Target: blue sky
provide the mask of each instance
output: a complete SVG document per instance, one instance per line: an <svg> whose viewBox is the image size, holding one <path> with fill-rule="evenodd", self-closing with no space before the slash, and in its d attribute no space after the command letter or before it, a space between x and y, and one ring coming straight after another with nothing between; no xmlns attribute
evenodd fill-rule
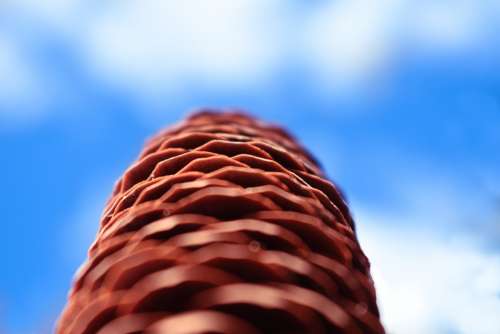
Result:
<svg viewBox="0 0 500 334"><path fill-rule="evenodd" d="M0 246L2 264L0 286L0 333L49 333L62 306L72 278L96 232L100 212L115 180L137 155L145 138L199 106L239 106L265 119L285 125L318 156L327 172L344 189L356 217L361 243L371 260L384 322L389 333L499 333L500 329L500 138L500 1L414 1L410 0L300 1L269 0L165 1L63 1L5 0L0 5L0 148L3 156L0 172L4 176L0 202L7 234Z"/></svg>

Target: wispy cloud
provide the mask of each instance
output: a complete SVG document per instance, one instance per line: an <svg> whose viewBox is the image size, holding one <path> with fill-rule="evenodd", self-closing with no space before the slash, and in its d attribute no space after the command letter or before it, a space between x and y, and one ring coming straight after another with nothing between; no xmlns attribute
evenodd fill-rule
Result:
<svg viewBox="0 0 500 334"><path fill-rule="evenodd" d="M500 313L500 255L486 252L471 238L464 234L453 233L445 236L428 226L424 228L417 226L408 227L397 223L408 218L404 216L398 217L376 216L369 213L358 213L358 222L363 222L363 227L359 230L361 242L372 263L372 272L376 285L383 320L389 333L402 334L422 333L437 334L447 333L488 334L500 332L500 323L497 318Z"/></svg>
<svg viewBox="0 0 500 334"><path fill-rule="evenodd" d="M333 87L329 92L335 91L346 92L353 89L359 89L359 85L370 79L387 63L390 49L393 43L391 34L394 22L394 1L385 0L376 2L370 1L334 1L328 2L314 10L308 21L304 42L308 59L317 75Z"/></svg>
<svg viewBox="0 0 500 334"><path fill-rule="evenodd" d="M388 167L387 184L399 184L394 188L395 196L401 199L399 205L383 206L379 209L371 203L355 201L352 206L357 222L360 241L372 264L372 272L376 285L383 320L389 333L400 334L425 333L434 334L451 333L472 334L479 333L489 334L500 332L498 317L500 313L500 252L488 246L498 237L488 233L484 230L496 222L488 222L495 219L488 207L489 202L484 193L471 196L469 185L464 185L458 180L434 171L418 176L409 172L391 173Z"/></svg>
<svg viewBox="0 0 500 334"><path fill-rule="evenodd" d="M411 26L410 35L419 43L419 47L423 47L427 49L431 49L456 51L461 49L473 47L485 43L484 39L490 35L497 23L495 21L495 12L500 13L500 6L494 4L494 2L486 2L461 0L459 1L428 1L416 2L412 7L406 10L410 19L409 23Z"/></svg>
<svg viewBox="0 0 500 334"><path fill-rule="evenodd" d="M361 94L375 82L380 83L399 63L394 60L407 48L418 55L418 50L439 50L446 53L477 47L479 43L486 43L497 24L492 13L500 9L494 2L462 1L447 1L443 2L404 0L386 0L375 2L366 0L344 1L326 1L312 5L300 5L281 0L233 0L199 1L189 0L180 2L151 0L113 2L100 6L78 0L60 1L7 0L3 5L3 12L9 14L9 28L21 31L46 31L51 39L60 38L63 44L72 49L69 54L78 55L78 60L72 60L98 82L123 89L140 98L174 97L183 99L196 85L209 93L243 91L256 87L264 89L280 79L284 68L295 68L301 73L306 73L310 84L330 95ZM7 90L8 100L2 95L0 103L34 100L33 82L48 74L26 65L22 58L9 52L0 60L8 70L0 79L1 86L17 87L6 78L17 78L19 88L13 94ZM23 57L36 57L37 52L30 52ZM0 36L0 44L8 43ZM25 30L26 24L34 26Z"/></svg>
<svg viewBox="0 0 500 334"><path fill-rule="evenodd" d="M17 123L22 123L31 122L42 115L42 110L38 107L45 102L39 79L36 73L37 69L33 67L28 56L24 53L12 39L4 34L0 30L0 127L10 126Z"/></svg>
<svg viewBox="0 0 500 334"><path fill-rule="evenodd" d="M244 87L259 82L278 67L283 50L280 41L282 16L286 7L283 1L239 0L196 1L168 2L149 0L138 2L127 1L105 9L95 15L81 36L82 53L87 56L91 67L105 79L130 86L143 93L183 93L183 88L194 82L206 83L207 90L224 87Z"/></svg>

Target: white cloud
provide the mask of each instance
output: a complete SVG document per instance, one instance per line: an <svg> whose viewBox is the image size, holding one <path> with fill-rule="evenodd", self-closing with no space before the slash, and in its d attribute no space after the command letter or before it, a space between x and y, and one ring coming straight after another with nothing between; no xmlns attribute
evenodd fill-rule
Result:
<svg viewBox="0 0 500 334"><path fill-rule="evenodd" d="M21 34L43 31L37 39L47 33L52 40L58 40L72 50L68 54L78 54L74 63L92 74L86 78L93 78L129 92L135 97L150 99L153 104L171 99L181 100L199 87L207 94L223 92L243 92L252 88L264 90L280 79L283 68L297 68L299 73L306 73L307 83L328 96L354 98L376 88L384 89L384 80L398 66L404 66L404 59L393 60L409 49L407 54L418 55L421 50L441 51L452 56L454 51L477 47L498 24L491 13L500 8L492 1L484 2L478 1L354 0L326 1L311 5L297 5L284 0L196 0L174 1L147 0L141 1L115 1L97 5L93 2L52 0L5 0L0 6L3 13L10 17L9 26ZM31 87L5 93L9 100L34 104L29 94L37 86L36 81L51 76L42 69L24 65L39 54L35 48L22 56L0 56L10 78ZM3 74L0 84L13 86Z"/></svg>
<svg viewBox="0 0 500 334"><path fill-rule="evenodd" d="M478 193L471 197L471 184L428 167L421 161L407 161L413 168L407 168L403 165L396 166L396 171L387 168L386 183L399 201L377 209L367 203L356 201L351 204L357 223L360 242L372 264L372 274L375 281L382 318L389 334L436 334L449 333L472 334L491 334L500 332L498 317L500 313L500 251L488 249L489 242L496 236L486 234L486 229L492 217L487 195Z"/></svg>
<svg viewBox="0 0 500 334"><path fill-rule="evenodd" d="M494 12L498 12L499 7L492 2L460 0L456 1L374 0L340 0L326 2L310 14L304 35L306 55L322 83L326 82L329 86L328 93L359 93L367 88L372 90L378 86L388 74L404 63L404 59L397 58L404 54L418 54L422 51L443 54L452 58L455 53L483 46L498 25Z"/></svg>
<svg viewBox="0 0 500 334"><path fill-rule="evenodd" d="M478 334L491 334L500 332L500 322L497 317L500 312L500 254L489 254L485 252L467 236L455 234L444 236L430 226L417 226L407 227L403 222L407 217L378 216L368 213L358 212L358 221L363 223L358 230L360 241L372 264L372 274L375 280L382 317L388 333L401 334L425 333L432 334L449 333Z"/></svg>
<svg viewBox="0 0 500 334"><path fill-rule="evenodd" d="M31 65L27 56L14 41L0 32L0 119L3 128L8 124L22 122L31 122L36 118L42 117L43 109L41 106L45 101L39 79L35 73L36 69Z"/></svg>
<svg viewBox="0 0 500 334"><path fill-rule="evenodd" d="M390 33L395 6L395 2L390 0L376 1L369 1L357 0L353 1L341 0L329 2L318 8L310 18L309 26L305 34L306 54L319 75L334 85L336 89L350 89L365 81L384 65L387 60L389 49L392 45Z"/></svg>
<svg viewBox="0 0 500 334"><path fill-rule="evenodd" d="M425 48L449 49L454 50L466 48L483 37L485 26L488 22L489 10L495 9L487 5L482 4L478 1L424 1L415 6L411 9L413 30L412 28L413 37Z"/></svg>
<svg viewBox="0 0 500 334"><path fill-rule="evenodd" d="M147 0L142 2L130 1L116 3L95 15L81 36L83 49L95 71L114 81L127 83L144 92L159 90L182 88L190 82L209 84L208 88L221 87L247 86L258 82L279 67L280 54L283 50L280 44L281 22L280 12L284 7L282 1L253 0L209 0L197 1L189 0L180 2Z"/></svg>
<svg viewBox="0 0 500 334"><path fill-rule="evenodd" d="M42 1L36 0L3 0L0 4L0 9L5 13L9 13L10 16L21 16L45 25L52 28L56 28L60 34L61 30L67 31L73 28L75 24L81 16L80 10L84 8L82 0L46 0Z"/></svg>

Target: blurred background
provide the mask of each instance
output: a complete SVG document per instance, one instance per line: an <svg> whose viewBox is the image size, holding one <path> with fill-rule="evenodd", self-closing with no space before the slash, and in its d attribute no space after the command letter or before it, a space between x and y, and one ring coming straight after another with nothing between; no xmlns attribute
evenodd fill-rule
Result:
<svg viewBox="0 0 500 334"><path fill-rule="evenodd" d="M389 333L500 333L500 1L496 0L314 0L202 0L164 1L0 0L0 167L1 183L0 202L4 233L0 245L0 333L49 333L63 306L71 280L97 230L100 213L116 179L136 157L146 137L198 106L241 107L264 119L286 125L320 160L329 176L340 185L350 202L363 248L371 260L383 321Z"/></svg>

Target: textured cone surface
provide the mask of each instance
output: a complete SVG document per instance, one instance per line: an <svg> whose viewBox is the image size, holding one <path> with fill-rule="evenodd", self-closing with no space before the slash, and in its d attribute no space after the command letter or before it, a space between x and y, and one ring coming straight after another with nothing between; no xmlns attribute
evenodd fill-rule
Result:
<svg viewBox="0 0 500 334"><path fill-rule="evenodd" d="M327 180L313 157L281 128L267 124L239 112L200 111L175 126L161 132L149 141L138 159L119 180L103 214L95 242L91 245L87 260L78 271L65 308L58 322L57 333L121 333L224 334L385 333L380 323L373 283L369 271L369 263L358 243L349 210L337 188Z"/></svg>

